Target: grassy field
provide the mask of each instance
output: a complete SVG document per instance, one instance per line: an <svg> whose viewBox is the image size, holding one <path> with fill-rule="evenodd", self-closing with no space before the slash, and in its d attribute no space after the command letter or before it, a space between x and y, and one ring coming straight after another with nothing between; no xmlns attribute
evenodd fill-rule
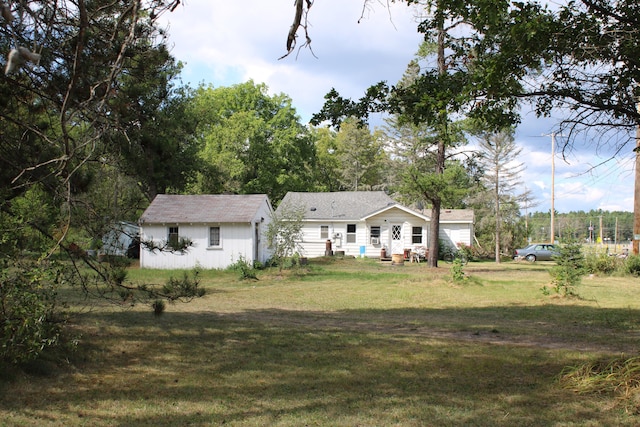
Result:
<svg viewBox="0 0 640 427"><path fill-rule="evenodd" d="M461 284L452 283L447 263L434 270L424 264L384 265L370 259L318 260L299 272L261 271L259 280L241 281L235 272L204 271L202 281L208 295L191 303L168 305L165 314L156 318L148 306L118 307L102 304L75 317L73 331L81 336L78 351L65 363L31 367L31 372L0 381L0 425L113 426L430 426L585 426L640 425L639 401L620 390L581 394L564 387L559 377L565 368L622 356L637 356L640 327L640 282L633 278L586 277L576 291L581 298L570 299L544 295L540 288L549 284L548 264L540 263L472 263L464 268L469 280ZM129 270L132 281L164 283L172 272Z"/></svg>

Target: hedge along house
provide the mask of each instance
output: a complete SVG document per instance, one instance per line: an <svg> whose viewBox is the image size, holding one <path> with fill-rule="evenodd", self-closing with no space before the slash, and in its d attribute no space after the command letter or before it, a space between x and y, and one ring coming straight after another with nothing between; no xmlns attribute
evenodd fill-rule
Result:
<svg viewBox="0 0 640 427"><path fill-rule="evenodd" d="M207 269L223 269L235 263L241 258L251 265L256 261L264 263L270 258L271 254L264 236L273 211L268 196L264 194L248 195L169 195L159 194L152 202L139 219L141 244L140 259L140 268L171 269L186 269L198 266ZM168 251L150 250L146 242L152 242L159 247L183 238L193 242L185 251Z"/></svg>
<svg viewBox="0 0 640 427"><path fill-rule="evenodd" d="M398 203L382 191L354 191L350 192L310 193L288 192L277 209L288 205L304 207L305 213L303 223L301 247L302 255L309 257L325 256L327 241L331 242L331 251L354 256L380 257L383 247L387 255L404 253L417 247L428 247L430 218L427 214L406 207ZM461 243L471 246L474 233L473 225L474 217L472 210L456 210L442 209L441 214L439 237L443 244L454 247Z"/></svg>

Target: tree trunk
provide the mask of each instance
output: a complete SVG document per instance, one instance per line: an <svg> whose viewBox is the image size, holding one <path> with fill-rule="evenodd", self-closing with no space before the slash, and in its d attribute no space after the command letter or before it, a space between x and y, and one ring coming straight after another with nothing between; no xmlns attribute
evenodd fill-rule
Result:
<svg viewBox="0 0 640 427"><path fill-rule="evenodd" d="M441 204L440 200L432 200L430 231L429 249L428 258L428 266L434 268L438 266L439 250L439 227Z"/></svg>
<svg viewBox="0 0 640 427"><path fill-rule="evenodd" d="M432 194L430 200L432 204L431 215L429 251L428 261L429 267L437 267L439 254L439 235L440 221L441 199L440 194ZM442 74L446 73L445 52L445 38L444 23L441 18L438 24L437 49L437 54L438 72ZM436 156L436 166L435 173L442 175L444 171L446 156L446 146L444 138L445 135L440 135ZM443 125L446 126L446 116Z"/></svg>
<svg viewBox="0 0 640 427"><path fill-rule="evenodd" d="M498 172L496 169L496 173L495 192L494 194L495 198L495 214L496 218L495 241L495 262L500 264L500 239L501 223L500 208L499 187L499 183Z"/></svg>
<svg viewBox="0 0 640 427"><path fill-rule="evenodd" d="M434 194L429 198L432 205L431 214L429 252L428 263L430 267L438 267L439 249L439 239L440 217L441 206L442 202L440 194ZM438 174L443 174L445 165L446 155L446 145L442 137L438 144L435 173Z"/></svg>

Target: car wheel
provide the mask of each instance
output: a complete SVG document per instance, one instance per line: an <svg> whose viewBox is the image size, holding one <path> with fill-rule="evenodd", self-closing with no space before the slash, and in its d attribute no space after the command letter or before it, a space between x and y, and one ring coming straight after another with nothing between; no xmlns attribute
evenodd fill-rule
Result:
<svg viewBox="0 0 640 427"><path fill-rule="evenodd" d="M525 259L530 262L535 262L536 260L536 256L532 254L530 254L526 256Z"/></svg>

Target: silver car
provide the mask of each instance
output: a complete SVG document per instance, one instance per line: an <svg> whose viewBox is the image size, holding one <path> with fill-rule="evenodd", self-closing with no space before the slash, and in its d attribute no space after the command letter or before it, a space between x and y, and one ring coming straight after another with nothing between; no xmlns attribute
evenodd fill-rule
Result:
<svg viewBox="0 0 640 427"><path fill-rule="evenodd" d="M557 247L552 244L542 243L535 243L521 249L516 249L515 253L514 260L520 260L524 259L530 262L541 261L548 261L552 259L559 254Z"/></svg>

